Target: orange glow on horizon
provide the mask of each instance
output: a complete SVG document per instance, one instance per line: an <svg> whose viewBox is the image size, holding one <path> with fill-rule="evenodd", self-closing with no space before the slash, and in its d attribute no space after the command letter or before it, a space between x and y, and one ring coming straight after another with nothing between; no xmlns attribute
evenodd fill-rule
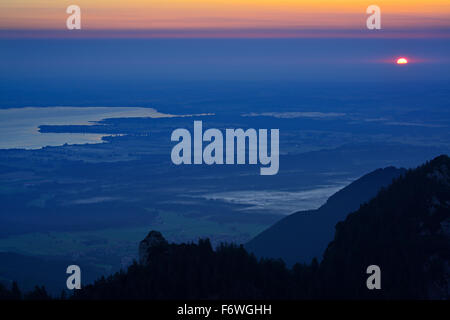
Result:
<svg viewBox="0 0 450 320"><path fill-rule="evenodd" d="M406 58L402 57L400 59L399 57L396 61L396 63L400 65L404 64L408 64L408 60Z"/></svg>
<svg viewBox="0 0 450 320"><path fill-rule="evenodd" d="M82 11L82 25L84 29L97 30L149 30L172 29L212 29L223 28L227 29L254 28L283 29L281 28L348 29L359 30L365 28L365 21L368 16L365 11L369 4L366 0L247 0L126 0L79 0L75 1L33 0L1 0L0 5L0 29L41 29L64 30L67 16L65 10L69 4L78 4ZM450 27L450 0L430 0L426 3L422 0L378 0L376 4L381 7L382 21L382 29L399 28L429 28Z"/></svg>

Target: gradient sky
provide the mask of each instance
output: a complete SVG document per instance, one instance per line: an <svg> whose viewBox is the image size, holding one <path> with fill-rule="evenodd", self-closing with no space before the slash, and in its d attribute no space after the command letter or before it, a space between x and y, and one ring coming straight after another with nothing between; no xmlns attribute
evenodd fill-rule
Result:
<svg viewBox="0 0 450 320"><path fill-rule="evenodd" d="M117 87L129 88L137 83L165 80L252 80L271 79L309 81L413 81L448 80L450 76L450 0L376 0L382 11L382 31L366 30L367 6L373 4L372 0L344 0L340 1L320 0L303 1L299 0L69 0L0 0L0 86L7 90L0 97L10 96L14 103L24 89L41 91L47 96L71 87L73 81L82 84L83 90L91 88L110 90L110 81L120 83ZM66 30L66 7L76 3L82 8L82 30ZM398 56L406 56L411 63L400 69L394 62Z"/></svg>
<svg viewBox="0 0 450 320"><path fill-rule="evenodd" d="M72 0L68 1L40 0L1 0L0 5L0 29L42 29L65 30L66 11L67 5L76 4L82 8L82 28L90 30L123 30L138 29L142 30L223 29L257 28L274 29L310 28L317 29L352 29L356 30L365 28L366 8L372 4L380 5L382 12L382 29L399 28L407 29L434 28L450 28L450 0L431 0L427 1L409 0L340 0L316 0L312 1L294 0L131 0Z"/></svg>

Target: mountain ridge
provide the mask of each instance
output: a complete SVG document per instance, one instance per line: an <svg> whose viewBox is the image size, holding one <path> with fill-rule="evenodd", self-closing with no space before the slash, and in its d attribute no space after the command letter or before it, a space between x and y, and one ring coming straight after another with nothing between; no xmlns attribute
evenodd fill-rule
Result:
<svg viewBox="0 0 450 320"><path fill-rule="evenodd" d="M335 236L326 249L320 268L320 285L328 289L323 291L323 298L335 298L343 295L362 298L407 299L450 299L450 158L446 155L442 155L415 169L410 169L358 210L349 214L345 219L337 224ZM378 265L382 273L382 289L369 293L364 283L367 276L364 271L366 267L373 264Z"/></svg>
<svg viewBox="0 0 450 320"><path fill-rule="evenodd" d="M93 284L84 286L75 292L71 299L91 300L108 299L210 299L214 300L227 299L419 299L448 300L450 296L450 158L445 155L436 158L417 168L408 170L394 179L390 185L380 190L377 195L346 216L343 220L336 224L336 231L333 239L328 245L320 263L314 258L310 264L298 263L289 269L281 259L259 259L246 251L242 245L224 244L213 250L209 240L200 240L196 243L168 243L158 231L152 231L141 241L139 249L141 261L135 262L125 271L121 271L106 278L102 277ZM371 266L377 268L380 278L380 285L375 289L368 286ZM9 291L0 285L0 297L14 297L14 285ZM45 289L37 288L29 297L46 298Z"/></svg>
<svg viewBox="0 0 450 320"><path fill-rule="evenodd" d="M297 262L308 263L314 258L320 259L328 244L333 239L335 224L345 218L347 214L358 209L360 205L374 197L380 189L389 185L393 179L405 173L406 169L391 167L377 169L359 178L334 194L319 208L315 210L299 211L284 218L265 230L245 244L245 248L259 257L283 259L289 266Z"/></svg>

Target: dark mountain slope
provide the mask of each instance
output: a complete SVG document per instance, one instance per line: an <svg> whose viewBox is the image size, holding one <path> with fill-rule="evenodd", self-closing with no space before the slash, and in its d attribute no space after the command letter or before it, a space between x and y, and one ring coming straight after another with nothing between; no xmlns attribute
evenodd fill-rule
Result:
<svg viewBox="0 0 450 320"><path fill-rule="evenodd" d="M281 258L289 265L299 262L308 263L315 257L320 258L325 250L327 245L333 238L336 223L344 219L349 213L358 209L360 205L375 196L380 189L390 184L393 180L407 170L389 167L384 169L378 169L362 177L331 196L323 206L316 210L298 212L284 218L257 236L245 245L246 249L260 257Z"/></svg>
<svg viewBox="0 0 450 320"><path fill-rule="evenodd" d="M93 285L87 285L76 291L72 299L305 299L446 299L450 298L450 157L440 156L430 162L395 179L392 184L378 193L374 198L336 225L336 235L328 247L319 266L316 259L309 265L297 264L291 269L287 269L281 260L258 260L241 246L223 245L213 250L208 240L201 240L196 244L170 244L157 232L151 232L140 244L140 263L135 263L126 270L96 281ZM366 270L369 265L378 265L381 270L381 290L369 290L365 284L368 277ZM13 291L0 287L0 296L13 297Z"/></svg>
<svg viewBox="0 0 450 320"><path fill-rule="evenodd" d="M329 244L320 267L320 279L323 297L328 298L339 297L362 298L378 296L383 298L446 299L450 296L450 157L441 156L414 170L410 170L357 211L349 215L344 221L337 224L335 239ZM369 291L366 287L366 268L371 264L378 265L381 269L382 290Z"/></svg>
<svg viewBox="0 0 450 320"><path fill-rule="evenodd" d="M92 285L85 286L75 292L74 299L248 299L252 298L265 299L287 299L293 295L293 288L288 284L292 278L289 271L281 261L270 260L258 262L254 256L248 254L242 246L228 245L222 245L214 251L209 240L199 240L198 244L169 244L159 232L151 231L147 237L140 243L140 263L135 263L129 267L127 271L117 273L112 276L98 280Z"/></svg>

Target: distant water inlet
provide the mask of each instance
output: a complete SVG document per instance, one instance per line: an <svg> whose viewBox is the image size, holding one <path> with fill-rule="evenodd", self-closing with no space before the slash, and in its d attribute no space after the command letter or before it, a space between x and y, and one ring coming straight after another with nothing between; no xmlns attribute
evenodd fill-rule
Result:
<svg viewBox="0 0 450 320"><path fill-rule="evenodd" d="M345 181L335 182L333 185L327 185L317 186L308 190L294 191L264 190L255 191L251 190L232 191L201 195L202 198L246 206L242 210L263 210L271 213L287 215L299 211L316 209L325 203L330 196L346 186L350 181Z"/></svg>
<svg viewBox="0 0 450 320"><path fill-rule="evenodd" d="M58 133L43 133L39 132L38 127L42 125L91 125L104 119L111 118L143 117L158 118L177 117L176 115L164 114L159 112L152 108L134 107L27 107L21 108L0 109L0 149L9 149L13 148L30 149L38 149L47 146L58 146L67 144L101 143L104 136L109 136L112 134Z"/></svg>

